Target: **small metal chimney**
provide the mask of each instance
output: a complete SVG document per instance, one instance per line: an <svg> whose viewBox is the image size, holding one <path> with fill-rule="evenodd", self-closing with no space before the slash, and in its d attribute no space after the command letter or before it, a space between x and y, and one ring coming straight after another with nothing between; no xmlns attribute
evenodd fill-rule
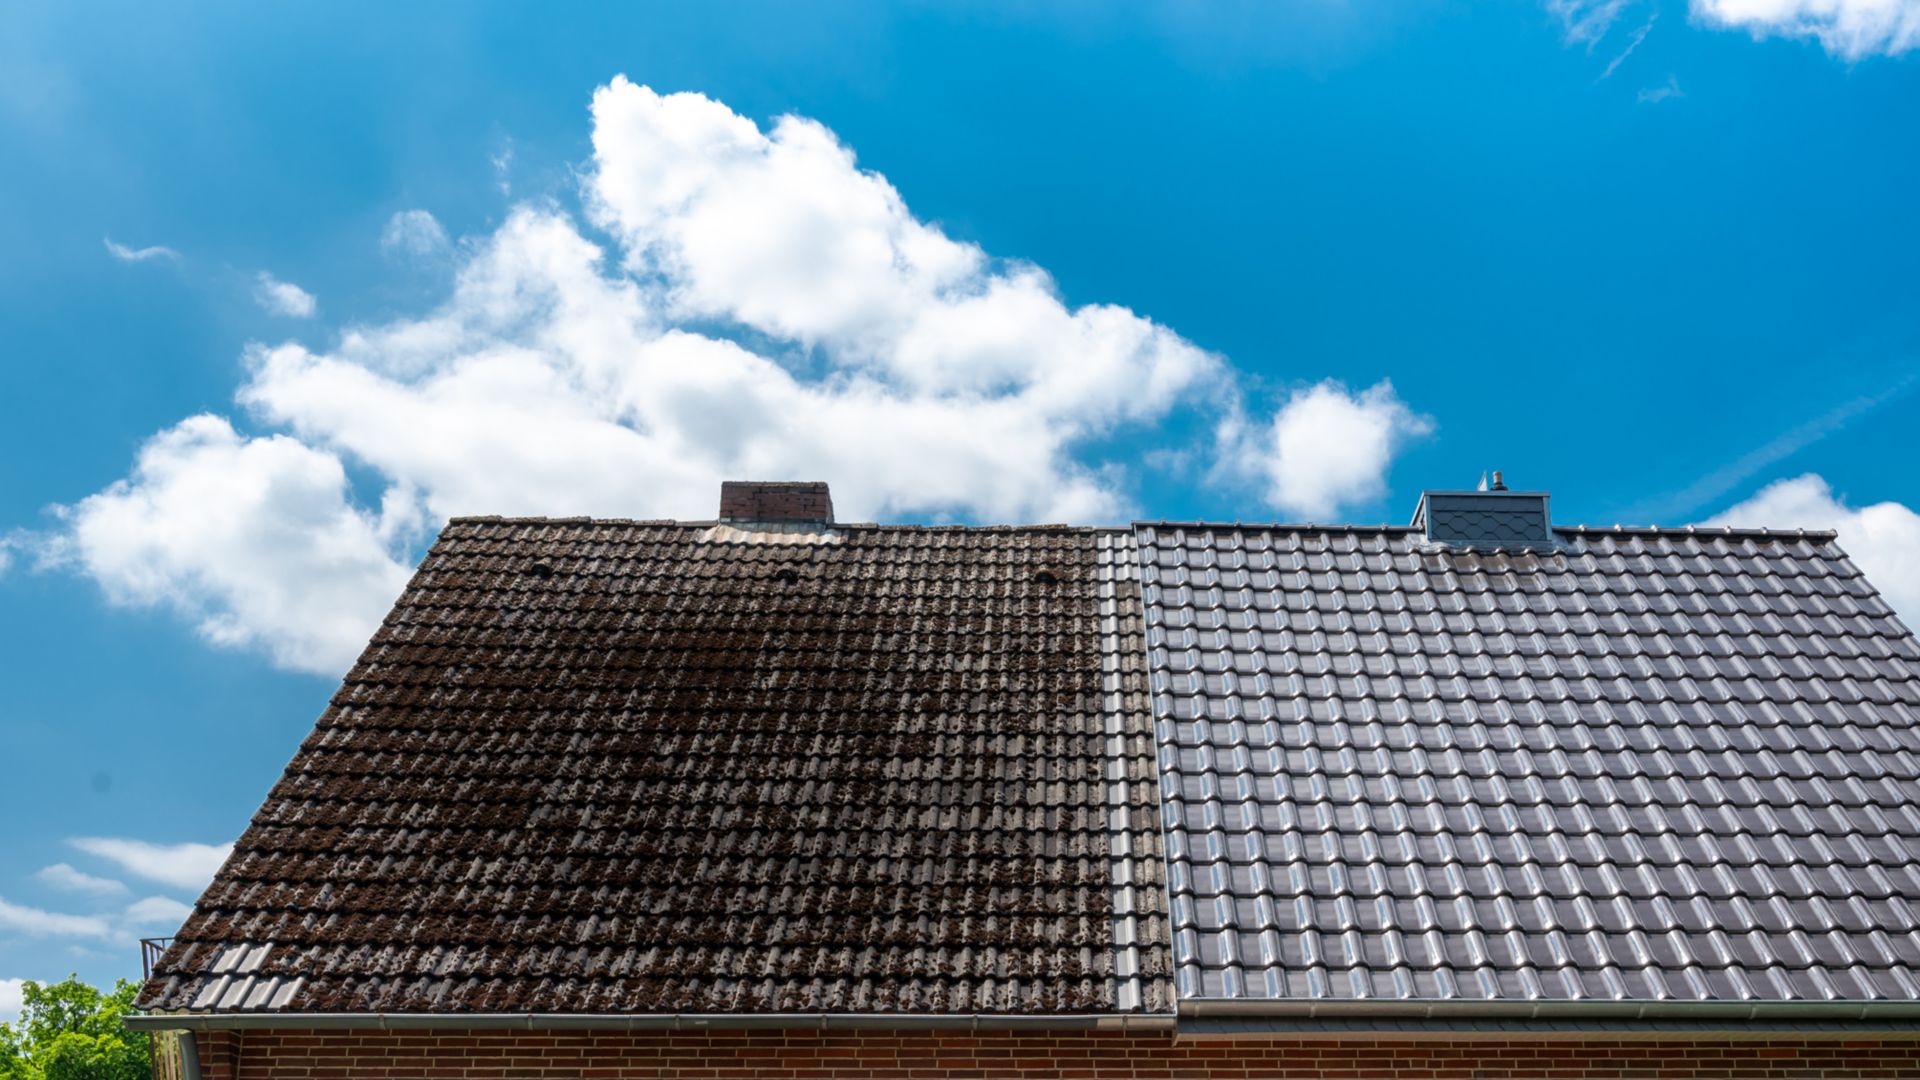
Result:
<svg viewBox="0 0 1920 1080"><path fill-rule="evenodd" d="M1519 550L1549 550L1556 546L1549 510L1549 492L1509 491L1500 471L1493 471L1490 485L1484 479L1480 491L1424 491L1411 525L1422 530L1428 542L1456 548Z"/></svg>

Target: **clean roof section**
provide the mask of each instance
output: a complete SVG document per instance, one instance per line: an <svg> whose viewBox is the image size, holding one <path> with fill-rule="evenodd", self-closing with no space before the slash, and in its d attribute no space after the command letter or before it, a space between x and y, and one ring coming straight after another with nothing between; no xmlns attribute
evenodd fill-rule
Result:
<svg viewBox="0 0 1920 1080"><path fill-rule="evenodd" d="M1560 530L1554 550L1494 554L1436 546L1415 530L1143 525L1138 530L1167 850L1176 985L1183 1012L1235 1000L1262 1008L1334 1011L1367 1003L1913 1003L1920 987L1920 648L1827 534Z"/></svg>

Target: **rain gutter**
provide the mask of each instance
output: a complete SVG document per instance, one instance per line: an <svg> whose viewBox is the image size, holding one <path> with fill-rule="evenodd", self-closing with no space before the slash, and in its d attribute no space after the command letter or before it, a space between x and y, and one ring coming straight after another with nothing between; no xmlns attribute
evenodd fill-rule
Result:
<svg viewBox="0 0 1920 1080"><path fill-rule="evenodd" d="M1635 1020L1763 1021L1768 1020L1841 1021L1920 1020L1920 1001L1845 1002L1769 1001L1753 1002L1642 1000L1457 1001L1249 999L1185 999L1178 1003L1178 1016L1196 1018L1251 1017L1340 1018L1586 1020L1630 1021Z"/></svg>
<svg viewBox="0 0 1920 1080"><path fill-rule="evenodd" d="M618 1031L780 1029L845 1030L849 1029L1050 1031L1089 1030L1132 1032L1172 1032L1177 1025L1174 1014L1116 1013L1031 1015L972 1013L948 1014L881 1013L690 1014L472 1013L338 1013L252 1012L248 1013L149 1013L124 1016L124 1024L131 1030L231 1031L268 1029L355 1030L614 1030Z"/></svg>

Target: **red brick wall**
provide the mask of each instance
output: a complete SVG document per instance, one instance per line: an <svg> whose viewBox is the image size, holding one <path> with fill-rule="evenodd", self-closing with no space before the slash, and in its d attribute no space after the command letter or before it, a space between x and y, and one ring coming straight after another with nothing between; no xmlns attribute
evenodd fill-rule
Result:
<svg viewBox="0 0 1920 1080"><path fill-rule="evenodd" d="M1524 1077L1920 1077L1920 1042L1861 1040L1688 1041L1550 1040L1322 1040L1089 1033L792 1032L492 1032L256 1031L199 1035L204 1080L326 1080L347 1077L445 1077L449 1080L522 1078L797 1077L1408 1077L1489 1080Z"/></svg>

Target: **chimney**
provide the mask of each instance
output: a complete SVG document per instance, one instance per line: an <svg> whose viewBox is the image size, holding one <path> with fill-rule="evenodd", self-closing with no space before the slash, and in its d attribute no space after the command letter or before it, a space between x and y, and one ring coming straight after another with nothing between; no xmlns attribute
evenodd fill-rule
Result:
<svg viewBox="0 0 1920 1080"><path fill-rule="evenodd" d="M1491 485L1476 491L1424 491L1411 525L1422 529L1428 542L1455 548L1522 550L1551 550L1556 546L1549 510L1549 492L1509 491L1500 472L1494 471Z"/></svg>
<svg viewBox="0 0 1920 1080"><path fill-rule="evenodd" d="M722 485L718 518L727 522L770 522L828 524L834 519L828 483L822 482L779 482L725 481Z"/></svg>

